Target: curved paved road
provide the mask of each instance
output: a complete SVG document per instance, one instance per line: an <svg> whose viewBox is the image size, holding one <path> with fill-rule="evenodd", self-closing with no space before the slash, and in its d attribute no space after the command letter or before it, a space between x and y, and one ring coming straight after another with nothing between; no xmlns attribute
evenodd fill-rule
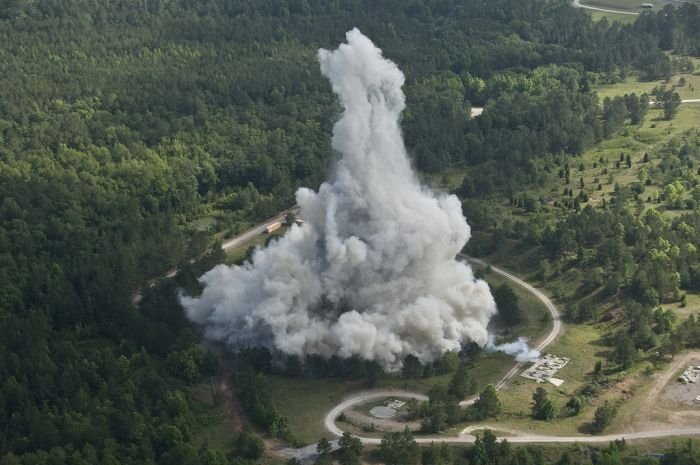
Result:
<svg viewBox="0 0 700 465"><path fill-rule="evenodd" d="M627 440L681 436L700 436L700 427L671 428L637 432L592 436L553 436L530 434L522 434L516 430L507 431L514 436L499 439L506 439L512 443L606 443L623 438ZM336 425L335 420L340 413L353 405L377 398L394 396L401 397L412 397L422 401L428 398L424 395L405 391L393 390L378 390L359 393L347 398L328 412L324 420L324 427L335 436L341 436L344 432ZM509 279L530 292L545 304L553 318L553 327L547 337L538 344L537 350L541 351L555 340L563 328L558 310L548 297L540 291L511 273L491 265L491 270ZM477 429L485 429L504 430L500 427L480 424L468 427L461 431L458 436L448 437L437 436L416 438L416 442L426 444L434 442L459 443L473 443L476 438L469 433ZM294 457L307 462L315 456L315 443L304 448L278 450L283 456ZM496 384L499 390L522 368L523 362L517 364ZM381 438L358 437L364 444L373 445L380 444ZM485 261L460 254L460 257L485 266L489 265ZM460 405L472 403L473 399L469 401L463 401ZM337 441L332 441L333 447L337 448Z"/></svg>
<svg viewBox="0 0 700 465"><path fill-rule="evenodd" d="M492 271L505 277L530 292L545 304L552 317L553 323L552 328L546 337L537 345L536 350L541 351L555 340L563 329L559 311L550 299L540 291L511 273L489 264L480 259L470 257L461 253L459 257L484 266L490 266ZM374 399L393 396L415 398L419 400L428 400L427 396L420 394L405 391L389 390L378 390L357 393L345 399L328 412L324 419L324 425L327 430L336 436L341 436L344 432L336 425L335 420L342 411L354 405ZM496 384L496 389L502 389L521 369L526 362L517 362ZM420 442L430 442L436 440L451 442L469 442L470 436L463 435L453 438L421 438ZM370 438L360 437L364 444L378 444L380 440L376 438ZM460 402L460 406L471 405L476 399L474 398Z"/></svg>
<svg viewBox="0 0 700 465"><path fill-rule="evenodd" d="M577 8L581 8L593 10L598 11L613 13L631 15L639 15L639 13L637 12L622 11L618 10L607 9L580 4L580 0L573 0L572 5Z"/></svg>
<svg viewBox="0 0 700 465"><path fill-rule="evenodd" d="M483 266L490 266L492 271L512 281L537 297L546 306L552 317L553 322L553 326L550 332L544 340L540 342L536 349L541 352L545 348L554 341L563 329L560 314L553 302L544 294L540 291L511 273L489 264L480 259L470 257L460 253L460 257ZM514 377L526 362L518 362L496 385L496 389L501 390L509 380Z"/></svg>
<svg viewBox="0 0 700 465"><path fill-rule="evenodd" d="M343 432L335 423L335 420L342 411L355 404L365 402L372 399L393 396L405 398L414 398L420 401L428 401L428 396L405 391L388 389L390 390L382 390L372 391L356 394L344 400L328 412L324 420L324 426L328 431L337 436L342 436Z"/></svg>

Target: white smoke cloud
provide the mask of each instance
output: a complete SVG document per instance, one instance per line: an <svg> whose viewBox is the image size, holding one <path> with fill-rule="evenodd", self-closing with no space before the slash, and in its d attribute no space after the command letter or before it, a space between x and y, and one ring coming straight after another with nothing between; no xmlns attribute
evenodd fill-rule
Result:
<svg viewBox="0 0 700 465"><path fill-rule="evenodd" d="M494 339L490 336L486 346L487 350L502 352L512 356L519 362L527 362L532 361L540 357L540 352L528 346L527 339L523 337L519 337L517 341L498 345L496 345Z"/></svg>
<svg viewBox="0 0 700 465"><path fill-rule="evenodd" d="M205 337L238 347L263 345L293 355L354 356L379 362L386 369L395 370L405 355L414 353L423 363L434 359L446 350L458 350L463 343L472 340L483 346L487 341L487 323L497 309L486 282L475 279L469 266L454 259L470 237L470 229L462 214L459 200L454 196L434 193L419 184L406 154L399 123L404 104L404 76L394 63L382 57L381 51L357 29L347 32L347 42L334 51L320 50L318 54L322 73L328 77L345 110L333 129L332 147L342 156L336 167L334 179L321 185L318 192L303 188L295 194L304 226L293 226L284 237L255 252L250 263L240 266L217 266L199 278L204 287L201 297L182 296L181 301L190 320L205 327Z"/></svg>

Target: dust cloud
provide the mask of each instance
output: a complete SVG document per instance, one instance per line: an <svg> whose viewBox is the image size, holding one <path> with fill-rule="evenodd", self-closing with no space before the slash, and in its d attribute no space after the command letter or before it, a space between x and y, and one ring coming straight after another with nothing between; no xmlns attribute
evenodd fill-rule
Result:
<svg viewBox="0 0 700 465"><path fill-rule="evenodd" d="M334 51L320 50L318 55L322 73L328 78L345 111L333 129L332 146L341 156L331 180L322 184L317 192L303 187L295 194L304 226L293 226L283 237L253 254L252 261L240 266L217 266L199 278L204 288L200 297L182 296L180 300L190 320L204 327L206 337L235 347L262 346L288 354L351 357L377 361L387 370L397 370L404 356L411 353L424 362L432 361L447 350L457 350L469 340L483 346L488 342L487 324L497 309L486 282L475 279L470 266L454 259L471 236L457 197L433 192L419 183L407 155L400 128L400 117L405 105L403 73L358 29L347 32L347 41Z"/></svg>

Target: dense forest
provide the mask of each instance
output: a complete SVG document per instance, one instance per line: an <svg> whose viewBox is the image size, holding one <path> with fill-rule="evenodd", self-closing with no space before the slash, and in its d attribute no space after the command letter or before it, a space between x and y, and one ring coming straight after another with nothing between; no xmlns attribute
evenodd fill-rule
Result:
<svg viewBox="0 0 700 465"><path fill-rule="evenodd" d="M201 257L211 246L211 232L234 232L291 204L297 186L316 187L326 177L333 160L328 137L339 108L315 61L318 47L335 47L348 29L358 26L406 73L408 104L403 123L408 146L419 169L430 173L460 162L488 174L466 182L464 195L485 196L503 187L510 193L544 175L541 160L578 154L622 125L610 102L607 111L590 88L595 82L615 82L637 67L652 77L666 76L683 63L669 59L664 50L700 54L700 12L689 4L643 15L632 26L593 21L563 0L432 1L174 0L99 2L88 0L0 1L0 361L0 464L120 463L213 464L256 460L256 442L247 431L229 457L193 440L200 422L187 386L217 371L217 359L201 350L176 301L177 288L192 286L193 278L222 257L207 254L200 263L188 264L189 257ZM680 244L668 258L680 280L668 283L657 279L652 265L624 278L620 285L652 303L685 284L698 286L698 269L691 266L684 243L699 243L683 226L699 224L695 215L664 226ZM595 224L632 224L609 245L624 249L638 232L624 212L584 213L574 222L585 223L589 215L618 215ZM177 265L184 270L176 280L145 288L138 308L131 299L146 282ZM566 233L552 230L541 236L559 250L570 248ZM623 102L626 113L646 104L637 95ZM483 105L487 109L478 121L469 117L471 105ZM203 216L216 219L209 229L194 226ZM618 260L632 260L642 253L633 248ZM653 229L642 237L647 244L659 240ZM606 274L617 271L620 262L604 264ZM647 281L655 284L656 296L644 292Z"/></svg>

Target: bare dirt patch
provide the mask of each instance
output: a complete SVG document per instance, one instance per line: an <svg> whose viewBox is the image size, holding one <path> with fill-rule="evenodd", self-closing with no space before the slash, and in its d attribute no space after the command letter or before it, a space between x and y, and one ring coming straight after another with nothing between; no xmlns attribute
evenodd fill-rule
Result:
<svg viewBox="0 0 700 465"><path fill-rule="evenodd" d="M677 381L678 376L689 366L700 364L700 352L692 352L676 357L666 369L657 375L651 382L653 383L646 395L639 399L643 404L639 406L638 413L634 421L634 427L641 429L648 429L652 427L660 428L678 426L694 426L700 422L700 402L693 401L700 393L700 384L696 383L683 384Z"/></svg>
<svg viewBox="0 0 700 465"><path fill-rule="evenodd" d="M696 407L700 412L700 402L696 401L696 399L700 394L700 382L689 383L685 383L675 380L663 391L662 398L668 400L686 405ZM700 365L700 357L689 359L687 365Z"/></svg>
<svg viewBox="0 0 700 465"><path fill-rule="evenodd" d="M689 384L675 383L666 389L663 395L664 399L672 400L672 401L696 407L700 410L700 403L696 399L700 394L700 383Z"/></svg>

